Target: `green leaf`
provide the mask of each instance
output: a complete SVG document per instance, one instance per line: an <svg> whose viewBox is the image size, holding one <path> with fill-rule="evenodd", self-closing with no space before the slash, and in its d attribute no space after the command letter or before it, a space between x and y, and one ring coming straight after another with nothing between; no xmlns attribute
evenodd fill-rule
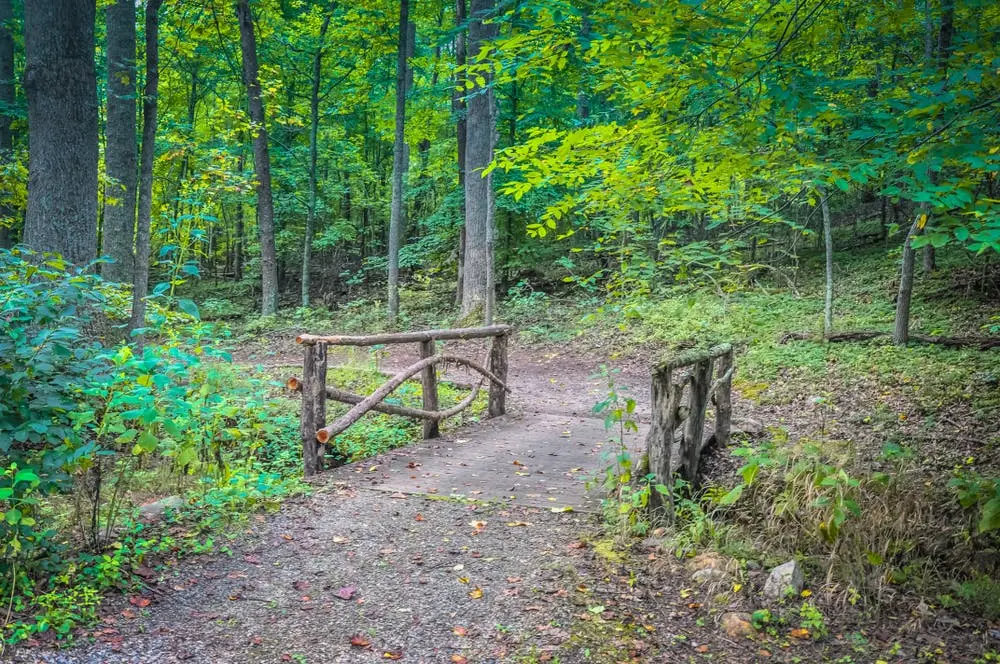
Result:
<svg viewBox="0 0 1000 664"><path fill-rule="evenodd" d="M719 500L719 504L723 506L731 505L738 501L743 492L745 485L741 484L735 487L731 490Z"/></svg>
<svg viewBox="0 0 1000 664"><path fill-rule="evenodd" d="M200 320L200 313L196 304L191 299L181 299L177 302L180 310L198 320Z"/></svg>
<svg viewBox="0 0 1000 664"><path fill-rule="evenodd" d="M1000 528L1000 497L994 497L983 506L981 517L978 526L978 531L980 535Z"/></svg>

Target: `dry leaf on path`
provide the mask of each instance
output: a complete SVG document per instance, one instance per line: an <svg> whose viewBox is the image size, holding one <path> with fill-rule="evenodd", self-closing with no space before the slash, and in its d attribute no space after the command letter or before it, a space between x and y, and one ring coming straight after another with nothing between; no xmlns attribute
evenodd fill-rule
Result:
<svg viewBox="0 0 1000 664"><path fill-rule="evenodd" d="M469 597L473 599L481 599L483 596L483 590L477 587L469 592Z"/></svg>

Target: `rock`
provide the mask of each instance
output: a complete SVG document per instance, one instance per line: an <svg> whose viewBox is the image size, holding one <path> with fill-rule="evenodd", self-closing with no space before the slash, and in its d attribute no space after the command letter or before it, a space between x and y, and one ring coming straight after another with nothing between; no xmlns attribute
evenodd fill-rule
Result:
<svg viewBox="0 0 1000 664"><path fill-rule="evenodd" d="M759 421L751 419L743 419L734 421L731 425L731 435L742 435L753 437L762 435L765 431L765 426Z"/></svg>
<svg viewBox="0 0 1000 664"><path fill-rule="evenodd" d="M650 549L659 552L665 551L667 548L667 541L665 538L653 536L645 538L642 542L642 547L645 549Z"/></svg>
<svg viewBox="0 0 1000 664"><path fill-rule="evenodd" d="M139 517L142 522L147 523L153 523L163 520L167 510L175 511L179 510L185 506L186 502L181 496L169 496L162 499L139 506Z"/></svg>
<svg viewBox="0 0 1000 664"><path fill-rule="evenodd" d="M692 575L692 580L700 584L703 584L714 581L718 581L724 579L727 575L724 570L712 568L706 568L695 571Z"/></svg>
<svg viewBox="0 0 1000 664"><path fill-rule="evenodd" d="M730 612L722 615L720 623L722 628L729 637L734 638L750 638L754 636L756 631L752 623L751 614L740 612Z"/></svg>
<svg viewBox="0 0 1000 664"><path fill-rule="evenodd" d="M763 592L765 596L771 599L781 599L791 595L797 596L802 591L804 584L804 577L800 566L797 561L792 560L772 569L765 584Z"/></svg>

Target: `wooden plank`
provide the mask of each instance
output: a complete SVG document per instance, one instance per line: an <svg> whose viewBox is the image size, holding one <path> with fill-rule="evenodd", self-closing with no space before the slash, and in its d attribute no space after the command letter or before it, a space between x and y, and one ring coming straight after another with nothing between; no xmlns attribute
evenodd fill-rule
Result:
<svg viewBox="0 0 1000 664"><path fill-rule="evenodd" d="M435 412L439 408L437 384L436 365L431 365L424 368L421 374L423 409L430 412ZM439 424L439 419L424 419L423 424L423 439L430 439L440 437ZM428 358L435 355L435 340L420 341L420 358Z"/></svg>
<svg viewBox="0 0 1000 664"><path fill-rule="evenodd" d="M443 329L395 333L390 333L360 336L349 336L341 335L327 336L306 334L300 335L295 339L298 344L308 345L323 343L334 345L367 346L389 344L415 343L438 340L458 340L495 337L506 335L512 332L513 328L508 325L495 325L484 327Z"/></svg>
<svg viewBox="0 0 1000 664"><path fill-rule="evenodd" d="M491 347L489 363L489 369L501 382L491 382L489 390L489 398L488 413L490 417L496 417L505 414L506 410L505 403L506 385L508 370L508 350L507 335L503 334L494 337Z"/></svg>

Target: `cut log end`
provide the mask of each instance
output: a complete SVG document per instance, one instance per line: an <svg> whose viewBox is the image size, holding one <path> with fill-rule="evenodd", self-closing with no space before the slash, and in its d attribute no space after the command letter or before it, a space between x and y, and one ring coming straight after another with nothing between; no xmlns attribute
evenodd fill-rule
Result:
<svg viewBox="0 0 1000 664"><path fill-rule="evenodd" d="M325 429L319 429L316 434L316 439L319 443L323 444L327 443L330 437L329 432Z"/></svg>
<svg viewBox="0 0 1000 664"><path fill-rule="evenodd" d="M302 390L302 385L300 380L296 377L290 377L286 382L286 387L291 391L296 392Z"/></svg>

